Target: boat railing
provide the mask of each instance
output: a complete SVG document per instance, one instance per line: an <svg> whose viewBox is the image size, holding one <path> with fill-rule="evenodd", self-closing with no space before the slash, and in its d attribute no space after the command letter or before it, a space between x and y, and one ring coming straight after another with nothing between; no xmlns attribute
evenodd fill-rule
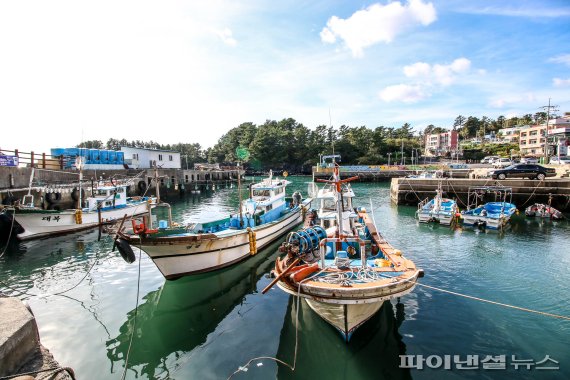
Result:
<svg viewBox="0 0 570 380"><path fill-rule="evenodd" d="M335 259L335 265L339 266L338 261L346 261L349 265L351 258L351 250L355 250L354 246L349 243L356 243L359 247L361 264L362 268L366 268L366 260L365 241L357 237L339 237L335 238L326 238L321 240L319 244L320 264L321 269L326 268L326 256L331 254ZM328 253L328 248L332 249ZM353 255L357 255L354 251Z"/></svg>
<svg viewBox="0 0 570 380"><path fill-rule="evenodd" d="M421 211L426 204L429 203L430 200L427 196L426 198L418 203L418 212Z"/></svg>

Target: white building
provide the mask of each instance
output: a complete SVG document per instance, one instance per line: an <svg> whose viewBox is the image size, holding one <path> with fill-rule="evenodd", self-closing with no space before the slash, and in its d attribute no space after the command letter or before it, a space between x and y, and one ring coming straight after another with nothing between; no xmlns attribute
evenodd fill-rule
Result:
<svg viewBox="0 0 570 380"><path fill-rule="evenodd" d="M181 169L181 162L180 153L171 151L153 149L141 148L121 147L121 151L124 152L124 158L125 162L130 168L139 169L146 169L153 168L155 161L158 168L171 169Z"/></svg>

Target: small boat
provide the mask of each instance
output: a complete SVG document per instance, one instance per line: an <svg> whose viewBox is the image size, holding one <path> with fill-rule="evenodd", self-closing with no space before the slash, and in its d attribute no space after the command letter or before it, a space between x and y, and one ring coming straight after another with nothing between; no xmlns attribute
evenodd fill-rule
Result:
<svg viewBox="0 0 570 380"><path fill-rule="evenodd" d="M311 309L340 332L344 340L348 342L357 328L378 312L384 301L402 296L412 291L418 278L423 276L423 271L416 268L413 262L403 257L400 251L391 246L378 232L372 219L365 209L354 209L352 203L354 193L347 182L358 177L340 180L338 167L336 167L331 181L317 180L321 182L328 182L327 186L319 190L315 200L319 207L316 219L307 218L314 223L290 234L280 249L288 254L283 259L277 258L273 273L277 276L262 292L268 291L276 282L279 288L292 295L303 297Z"/></svg>
<svg viewBox="0 0 570 380"><path fill-rule="evenodd" d="M554 220L559 220L564 218L564 215L558 210L550 206L545 204L535 203L525 209L525 215L530 217L534 217L547 218Z"/></svg>
<svg viewBox="0 0 570 380"><path fill-rule="evenodd" d="M112 224L125 216L129 217L147 213L154 204L153 198L147 197L127 197L127 184L121 185L109 183L102 183L93 189L93 194L85 199L84 203L80 198L78 203L85 206L74 209L60 210L45 210L34 206L33 196L29 193L23 197L22 201L13 206L6 207L5 212L10 216L23 228L23 232L18 233L17 237L21 240L26 240L76 231L92 228L105 224Z"/></svg>
<svg viewBox="0 0 570 380"><path fill-rule="evenodd" d="M286 187L291 183L284 179L276 178L270 173L268 178L251 185L249 198L240 203L239 212L222 219L203 221L182 226L173 222L169 203L158 202L154 209L139 221L132 220L133 228L130 232L119 231L117 244L122 256L128 261L135 261L131 246L142 249L150 257L166 279L175 279L185 275L195 274L217 270L231 265L257 254L259 250L286 233L301 222L305 215L305 210L310 207L311 199L303 199L299 192L294 193L292 199L286 199Z"/></svg>
<svg viewBox="0 0 570 380"><path fill-rule="evenodd" d="M458 207L456 201L452 199L444 198L442 196L443 191L440 183L436 191L436 196L430 200L427 198L418 204L418 208L416 215L421 223L437 222L443 225L451 225L458 213Z"/></svg>
<svg viewBox="0 0 570 380"><path fill-rule="evenodd" d="M473 187L468 189L468 209L461 212L461 216L464 226L476 227L493 230L501 230L506 227L512 215L517 212L516 206L509 201L512 196L512 188L508 188L500 186L488 186L486 187ZM495 201L477 205L477 201L482 200L487 194L494 195ZM473 201L474 207L471 206Z"/></svg>

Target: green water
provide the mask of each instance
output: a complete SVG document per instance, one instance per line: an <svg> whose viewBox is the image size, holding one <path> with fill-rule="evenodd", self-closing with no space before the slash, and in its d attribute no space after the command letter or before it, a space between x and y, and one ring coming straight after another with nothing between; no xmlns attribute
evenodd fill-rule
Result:
<svg viewBox="0 0 570 380"><path fill-rule="evenodd" d="M0 289L9 296L24 292L34 295L18 295L30 304L38 321L42 342L62 365L73 367L79 379L121 379L131 335L135 333L130 352L127 379L225 379L251 359L260 356L272 356L293 364L296 339L298 346L295 372L270 360L254 361L245 372L238 372L232 379L454 379L459 378L570 379L570 322L466 299L419 286L398 302L385 303L379 313L356 332L347 346L334 329L318 317L302 301L297 313L296 299L275 288L265 295L260 292L271 280L268 275L278 254L276 242L255 257L223 271L167 282L144 253L136 263L128 265L113 251L109 237L97 242L97 231L92 231L21 243L11 243L5 256L0 259ZM356 184L357 204L370 209L371 199L378 228L386 238L426 272L421 283L504 303L569 316L570 260L570 225L566 222L536 221L519 216L513 219L512 228L503 234L453 230L440 226L417 225L412 207L396 207L389 203L389 184ZM235 188L225 188L172 201L176 221L186 222L206 217L227 216L238 200ZM399 355L455 355L506 356L505 370L460 370L452 361L451 369L401 369ZM515 369L511 364L512 357L542 361L546 355L559 362L559 370ZM294 178L292 187L306 193L306 178ZM139 264L141 277L139 307L135 310ZM87 274L86 280L63 296L49 296L76 285ZM298 336L294 321L299 316Z"/></svg>

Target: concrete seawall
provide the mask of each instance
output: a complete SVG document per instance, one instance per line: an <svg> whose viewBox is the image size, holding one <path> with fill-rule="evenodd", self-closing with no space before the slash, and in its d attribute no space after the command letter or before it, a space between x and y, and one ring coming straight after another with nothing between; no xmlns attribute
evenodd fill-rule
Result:
<svg viewBox="0 0 570 380"><path fill-rule="evenodd" d="M393 178L391 182L391 201L399 205L411 205L415 206L422 200L426 198L433 198L440 181L446 198L456 198L461 209L466 209L469 188L477 186L502 186L512 188L512 202L522 210L535 202L547 204L550 197L553 207L566 212L570 211L570 179L547 179L543 181L533 180L521 180L509 179L500 181L491 179L429 179L407 178ZM488 195L483 202L494 201L492 195Z"/></svg>
<svg viewBox="0 0 570 380"><path fill-rule="evenodd" d="M55 360L49 351L41 345L37 326L35 318L29 309L18 298L0 297L0 377L12 376L24 373L37 373L37 378L48 378L58 380L72 379L73 370L62 368Z"/></svg>

